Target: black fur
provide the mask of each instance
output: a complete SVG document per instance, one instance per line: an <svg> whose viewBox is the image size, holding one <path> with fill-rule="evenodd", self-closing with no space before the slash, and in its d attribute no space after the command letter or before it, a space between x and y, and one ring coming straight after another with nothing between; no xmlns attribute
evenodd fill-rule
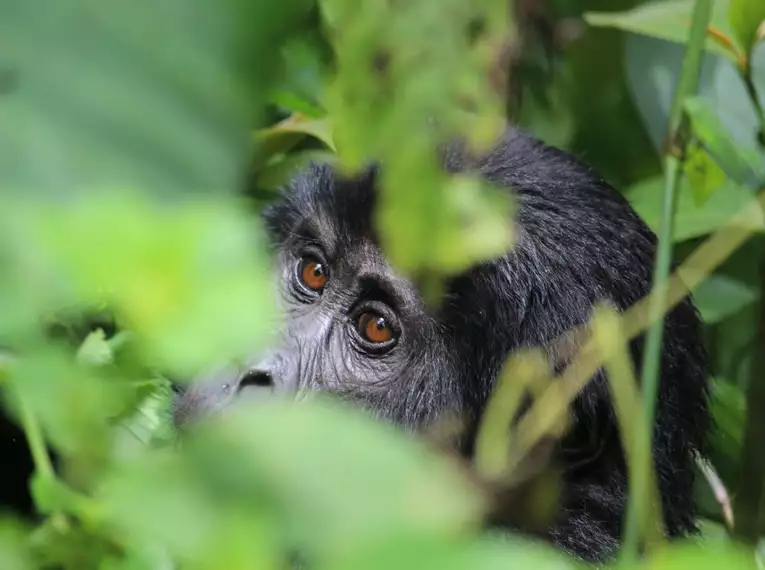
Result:
<svg viewBox="0 0 765 570"><path fill-rule="evenodd" d="M279 262L287 322L280 345L267 354L254 354L250 369L215 375L211 382L196 385L180 399L175 416L179 424L232 398L238 381L274 389L292 393L319 389L341 394L383 418L417 431L448 412L457 412L475 422L479 418L505 358L514 348L546 345L571 328L588 321L593 303L606 299L623 310L649 293L656 239L623 197L590 169L563 153L512 129L487 157L472 157L459 142L442 148L443 165L449 172L476 171L489 180L514 190L520 202L518 244L506 257L477 266L449 282L445 301L435 310L426 307L416 286L393 271L379 248L373 225L375 168L353 179L340 178L328 165L315 165L297 177L264 217L273 238ZM574 404L574 425L557 454L566 468L560 517L547 533L552 542L587 560L604 560L618 548L626 497L626 470L606 381L599 372ZM694 450L703 451L710 421L707 400L707 374L700 319L689 299L672 311L666 322L655 430L654 455L668 536L678 536L694 531ZM401 337L391 351L370 355L353 331L352 318L367 304L398 322ZM319 297L306 296L296 284L295 266L304 251L316 252L330 269L329 284ZM638 366L642 343L640 338L631 346Z"/></svg>

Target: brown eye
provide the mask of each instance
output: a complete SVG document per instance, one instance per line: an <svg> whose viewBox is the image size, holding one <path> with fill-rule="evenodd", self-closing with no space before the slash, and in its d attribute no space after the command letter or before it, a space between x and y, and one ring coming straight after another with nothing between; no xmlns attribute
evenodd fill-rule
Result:
<svg viewBox="0 0 765 570"><path fill-rule="evenodd" d="M387 342L393 339L394 333L386 319L378 314L373 312L366 312L360 316L357 325L359 334L369 342L378 344Z"/></svg>
<svg viewBox="0 0 765 570"><path fill-rule="evenodd" d="M314 258L303 258L301 262L299 273L302 283L309 289L315 292L319 292L323 290L328 280L328 276L323 264Z"/></svg>

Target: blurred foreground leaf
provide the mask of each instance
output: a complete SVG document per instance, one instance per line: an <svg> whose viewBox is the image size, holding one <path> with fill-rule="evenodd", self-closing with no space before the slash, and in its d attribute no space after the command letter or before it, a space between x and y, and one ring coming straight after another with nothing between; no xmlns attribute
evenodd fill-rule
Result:
<svg viewBox="0 0 765 570"><path fill-rule="evenodd" d="M49 3L36 0L0 3L0 72L14 74L12 87L0 95L0 185L5 191L42 193L60 199L60 195L123 185L164 192L234 191L249 156L249 129L259 113L280 60L272 52L294 21L305 13L307 0L268 2L174 0L158 3L142 0L128 2L76 0Z"/></svg>
<svg viewBox="0 0 765 570"><path fill-rule="evenodd" d="M729 11L729 17L732 28L737 38L747 53L753 48L756 43L762 39L762 32L760 29L765 20L765 3L760 0L729 0L730 4Z"/></svg>
<svg viewBox="0 0 765 570"><path fill-rule="evenodd" d="M710 543L703 546L692 542L680 542L658 552L642 563L623 567L628 568L644 568L652 570L685 570L689 568L696 570L719 570L725 568L740 570L756 570L755 558L753 551L744 547L740 547L732 543Z"/></svg>
<svg viewBox="0 0 765 570"><path fill-rule="evenodd" d="M592 26L611 27L626 31L682 44L687 41L689 32L694 0L668 0L647 2L624 12L587 12L584 19ZM718 31L714 34L708 34L705 48L737 61L738 51L732 40L726 34L729 28L727 21L727 0L717 0L714 4L711 27Z"/></svg>
<svg viewBox="0 0 765 570"><path fill-rule="evenodd" d="M24 528L16 522L4 518L0 520L0 568L11 570L31 570L36 567L32 565L32 559L28 550L27 537Z"/></svg>
<svg viewBox="0 0 765 570"><path fill-rule="evenodd" d="M48 441L61 451L89 459L101 459L106 455L111 439L112 420L120 415L131 400L133 392L129 384L116 378L109 378L79 365L61 351L50 349L37 352L34 358L18 358L9 369L10 378L14 391L41 423ZM14 395L9 402L11 409L16 410L20 403Z"/></svg>
<svg viewBox="0 0 765 570"><path fill-rule="evenodd" d="M289 535L312 554L337 556L358 549L371 542L394 536L448 536L473 527L483 507L480 495L450 463L409 438L354 411L324 402L305 404L266 403L255 409L244 408L212 423L209 430L201 430L187 443L198 468L219 484L220 492L230 499L261 504L263 495L276 503Z"/></svg>
<svg viewBox="0 0 765 570"><path fill-rule="evenodd" d="M584 569L585 565L546 545L513 537L489 536L473 540L428 540L405 538L383 542L337 564L320 568L320 570L392 570L504 570L510 568L546 570Z"/></svg>
<svg viewBox="0 0 765 570"><path fill-rule="evenodd" d="M10 311L22 312L18 319L33 317L42 308L83 304L106 303L135 335L135 341L150 361L185 378L227 359L240 357L257 347L270 330L275 311L271 300L270 265L264 253L258 225L228 202L205 200L159 205L136 195L116 192L65 205L35 203L25 200L0 200L0 222L8 234L9 263L5 267L10 272L0 278L0 302L8 301Z"/></svg>
<svg viewBox="0 0 765 570"><path fill-rule="evenodd" d="M458 135L483 150L501 134L504 126L504 59L508 43L513 38L512 20L506 0L481 0L473 2L416 0L399 4L378 0L365 3L362 11L355 0L328 0L321 5L326 19L331 25L338 71L327 91L326 106L333 120L335 138L342 164L353 171L373 159L384 164L376 220L386 254L397 268L408 275L449 273L505 251L512 241L509 211L496 196L488 197L475 192L474 184L448 180L437 161L436 146Z"/></svg>

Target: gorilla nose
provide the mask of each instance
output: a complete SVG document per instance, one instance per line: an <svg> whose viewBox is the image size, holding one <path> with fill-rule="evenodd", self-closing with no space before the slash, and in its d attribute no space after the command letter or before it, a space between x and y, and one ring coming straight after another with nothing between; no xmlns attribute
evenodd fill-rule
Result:
<svg viewBox="0 0 765 570"><path fill-rule="evenodd" d="M249 401L260 401L271 398L276 395L279 382L273 371L266 368L256 367L244 371L240 376L237 383L233 388L233 396L240 400Z"/></svg>
<svg viewBox="0 0 765 570"><path fill-rule="evenodd" d="M269 371L258 369L246 371L240 378L237 388L239 392L249 389L266 388L274 388L274 379L272 375Z"/></svg>

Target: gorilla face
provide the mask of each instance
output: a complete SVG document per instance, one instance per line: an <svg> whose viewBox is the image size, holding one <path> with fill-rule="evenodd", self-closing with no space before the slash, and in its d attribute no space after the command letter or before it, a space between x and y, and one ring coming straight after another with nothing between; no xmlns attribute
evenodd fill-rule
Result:
<svg viewBox="0 0 765 570"><path fill-rule="evenodd" d="M381 417L413 429L433 421L442 411L461 408L461 392L443 316L427 309L415 284L396 273L387 261L373 232L374 173L370 171L356 180L340 180L328 166L313 166L295 180L284 199L265 211L265 221L275 246L284 326L277 344L266 351L255 353L246 366L217 372L204 382L193 385L177 409L176 417L220 408L235 398L309 394L321 390L348 399Z"/></svg>
<svg viewBox="0 0 765 570"><path fill-rule="evenodd" d="M226 368L194 383L178 400L174 415L177 423L223 409L232 400L244 397L304 397L319 390L335 394L407 429L417 430L447 414L457 414L468 422L468 435L480 416L508 354L518 348L547 346L565 332L588 321L594 302L606 301L623 310L649 293L656 238L617 191L572 157L511 129L490 154L473 157L456 141L442 149L443 166L448 172L470 171L513 191L518 203L516 245L504 257L477 265L447 283L445 296L437 307L426 306L416 283L402 277L387 263L374 230L375 169L351 179L340 178L329 166L312 166L296 178L279 201L266 210L264 219L273 241L285 319L277 344L265 350L259 346L246 366ZM572 406L573 425L557 453L565 478L559 519L549 530L549 539L585 559L601 559L617 549L626 494L626 469L606 379L599 371ZM653 452L667 535L675 536L694 531L694 451L703 451L708 424L706 361L700 321L690 299L677 306L666 318ZM630 345L635 363L639 368L642 338ZM565 360L565 356L547 348L552 361ZM462 451L470 454L470 441Z"/></svg>

